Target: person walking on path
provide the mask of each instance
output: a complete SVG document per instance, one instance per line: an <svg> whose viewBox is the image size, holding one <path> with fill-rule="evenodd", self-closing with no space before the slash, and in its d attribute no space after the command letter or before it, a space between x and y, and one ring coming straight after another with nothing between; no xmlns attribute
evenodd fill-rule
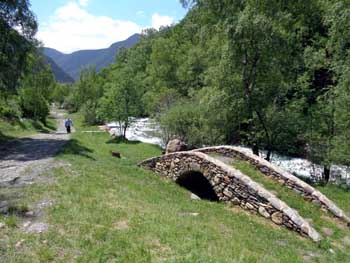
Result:
<svg viewBox="0 0 350 263"><path fill-rule="evenodd" d="M71 119L69 117L67 120L66 118L65 125L66 129L68 134L71 133L71 126L73 126L73 123Z"/></svg>

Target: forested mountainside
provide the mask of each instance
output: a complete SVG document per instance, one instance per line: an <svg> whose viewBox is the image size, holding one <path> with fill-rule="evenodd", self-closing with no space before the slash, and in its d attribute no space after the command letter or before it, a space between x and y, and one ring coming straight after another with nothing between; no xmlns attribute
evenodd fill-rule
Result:
<svg viewBox="0 0 350 263"><path fill-rule="evenodd" d="M225 1L204 0L200 1L182 1L184 5L192 6L188 14L177 26L162 29L158 32L153 30L145 31L140 42L133 47L120 53L115 63L98 75L88 73L76 86L68 100L73 110L85 109L88 123L100 120L126 120L124 116L153 115L159 119L166 135L180 137L192 145L241 144L251 146L256 153L260 148L268 151L268 157L274 152L306 157L327 167L332 163L349 164L350 147L349 84L349 58L350 36L349 25L350 4L343 1Z"/></svg>
<svg viewBox="0 0 350 263"><path fill-rule="evenodd" d="M119 51L123 48L129 48L133 46L138 42L140 38L140 34L134 34L126 40L114 43L108 48L96 50L82 50L74 52L70 54L65 54L51 48L44 48L44 54L49 57L60 67L69 75L72 76L76 81L80 75L80 71L84 68L90 65L95 66L97 71L99 71L105 67L115 62L115 58Z"/></svg>
<svg viewBox="0 0 350 263"><path fill-rule="evenodd" d="M74 79L65 72L55 63L53 59L45 55L44 56L44 60L49 66L50 64L51 69L56 81L59 83L73 83L74 81Z"/></svg>

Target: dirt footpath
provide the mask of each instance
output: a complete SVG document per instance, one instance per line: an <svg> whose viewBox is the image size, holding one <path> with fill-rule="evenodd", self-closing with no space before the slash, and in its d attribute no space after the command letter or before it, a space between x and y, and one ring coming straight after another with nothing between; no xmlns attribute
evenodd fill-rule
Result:
<svg viewBox="0 0 350 263"><path fill-rule="evenodd" d="M58 128L55 133L45 134L36 134L36 135L11 141L0 146L0 187L13 186L19 186L25 184L30 184L40 179L38 175L50 168L53 164L53 157L69 139L69 135L66 133L64 125L64 114L60 113L52 112L52 114L57 120Z"/></svg>
<svg viewBox="0 0 350 263"><path fill-rule="evenodd" d="M0 214L11 216L12 215L18 216L19 223L17 225L21 231L30 234L36 234L44 232L49 229L49 224L45 223L44 212L45 208L53 204L52 200L45 198L34 204L28 203L28 198L24 191L27 186L38 183L48 184L53 182L53 179L44 175L55 167L68 166L70 165L54 159L54 155L69 141L69 136L66 132L64 125L65 117L63 113L52 112L51 114L56 118L58 127L56 132L48 134L42 133L27 137L10 141L0 146ZM1 221L0 225L5 226ZM25 202L25 207L22 206Z"/></svg>

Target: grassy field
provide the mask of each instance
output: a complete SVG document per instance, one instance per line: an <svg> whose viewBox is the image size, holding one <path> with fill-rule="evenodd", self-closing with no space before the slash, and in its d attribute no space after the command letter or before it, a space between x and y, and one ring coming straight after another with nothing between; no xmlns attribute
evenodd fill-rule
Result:
<svg viewBox="0 0 350 263"><path fill-rule="evenodd" d="M39 235L23 234L16 225L22 218L12 219L13 223L0 230L0 262L173 262L260 262L272 263L289 262L350 262L350 244L341 243L342 238L350 238L350 232L326 220L327 226L335 231L335 237L320 244L316 244L286 229L280 228L257 215L253 215L238 208L219 203L191 200L189 192L170 181L137 167L139 161L160 154L161 150L155 146L141 143L112 140L106 133L81 133L82 129L90 130L93 128L80 128L75 120L77 131L63 151L56 157L67 164L63 167L54 169L45 175L55 178L55 183L48 185L36 185L25 189L26 203L28 207L42 200L51 200L54 204L47 209L45 218L40 219L50 223L49 231ZM293 204L303 209L303 214L318 223L323 215L316 209L311 208L294 196L279 189L273 189L282 195L287 194ZM335 193L338 190L325 188L331 197L340 196L334 199L341 202L344 207L349 205L350 201L341 201L344 194L344 200L350 193ZM241 162L241 169L253 176L258 176L255 170ZM122 159L112 158L110 151L119 151L122 155ZM3 216L0 221L7 219Z"/></svg>
<svg viewBox="0 0 350 263"><path fill-rule="evenodd" d="M54 118L48 116L46 125L41 122L28 119L27 120L19 121L17 120L11 121L0 119L0 143L12 139L32 135L38 132L47 133L56 130L56 123Z"/></svg>

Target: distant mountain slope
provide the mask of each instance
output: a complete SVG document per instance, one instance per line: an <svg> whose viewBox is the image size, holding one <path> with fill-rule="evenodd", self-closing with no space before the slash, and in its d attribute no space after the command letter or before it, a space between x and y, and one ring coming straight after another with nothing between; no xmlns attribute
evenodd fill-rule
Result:
<svg viewBox="0 0 350 263"><path fill-rule="evenodd" d="M134 34L126 40L112 44L109 48L104 49L92 50L83 50L74 52L70 54L65 54L51 48L44 48L44 54L53 59L56 63L59 66L67 73L72 76L76 81L79 77L81 69L89 65L95 65L97 70L98 71L111 64L115 61L115 57L122 47L129 48L136 44L142 36L138 34Z"/></svg>
<svg viewBox="0 0 350 263"><path fill-rule="evenodd" d="M62 83L70 83L74 82L74 79L65 72L57 65L53 59L46 55L44 55L44 59L45 63L50 65L53 73L57 82Z"/></svg>

